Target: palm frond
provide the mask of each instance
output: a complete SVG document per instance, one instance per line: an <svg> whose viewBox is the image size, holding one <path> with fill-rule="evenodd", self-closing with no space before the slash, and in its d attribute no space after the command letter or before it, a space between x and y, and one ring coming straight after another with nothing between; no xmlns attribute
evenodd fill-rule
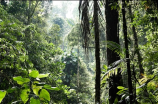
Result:
<svg viewBox="0 0 158 104"><path fill-rule="evenodd" d="M79 7L79 14L81 18L81 28L83 40L82 44L83 43L85 47L85 51L86 50L89 44L90 31L89 18L89 0L85 0L85 1L80 0Z"/></svg>
<svg viewBox="0 0 158 104"><path fill-rule="evenodd" d="M118 60L114 62L109 66L108 66L107 70L109 70L102 76L101 81L106 77L108 78L112 75L114 74L117 75L118 73L118 69L120 68L120 64L126 61L127 60L129 59L121 59L119 60ZM119 73L120 73L120 72L119 71Z"/></svg>
<svg viewBox="0 0 158 104"><path fill-rule="evenodd" d="M87 51L89 46L91 37L92 37L91 33L91 29L93 29L95 21L96 21L95 18L96 14L95 16L93 11L92 11L94 8L94 3L93 3L94 1L91 2L90 0L80 0L79 5L79 15L81 20L81 24L82 38L82 43L86 51ZM101 1L97 1L97 3L98 11L97 11L99 19L100 20L98 25L104 27L102 28L106 27L102 24L105 23L104 17L102 12L101 9Z"/></svg>

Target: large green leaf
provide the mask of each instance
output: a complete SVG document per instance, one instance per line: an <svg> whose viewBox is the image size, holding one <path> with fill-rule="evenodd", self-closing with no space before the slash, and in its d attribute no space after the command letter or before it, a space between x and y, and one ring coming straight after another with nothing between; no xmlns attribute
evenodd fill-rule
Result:
<svg viewBox="0 0 158 104"><path fill-rule="evenodd" d="M58 91L61 90L57 87L52 87L49 85L44 85L45 90L46 89Z"/></svg>
<svg viewBox="0 0 158 104"><path fill-rule="evenodd" d="M13 77L14 80L17 81L18 84L22 85L24 83L30 82L30 79L28 78L23 78L20 76L16 77Z"/></svg>
<svg viewBox="0 0 158 104"><path fill-rule="evenodd" d="M34 94L38 95L39 90L42 89L42 86L40 86L32 85L32 89L34 93Z"/></svg>
<svg viewBox="0 0 158 104"><path fill-rule="evenodd" d="M24 104L28 101L28 98L30 90L29 89L26 89L22 90L22 91L20 95L21 100L25 103Z"/></svg>
<svg viewBox="0 0 158 104"><path fill-rule="evenodd" d="M31 96L30 103L31 104L40 104L40 100L39 99L35 99L32 97Z"/></svg>
<svg viewBox="0 0 158 104"><path fill-rule="evenodd" d="M36 77L39 78L44 78L48 76L50 74L48 73L46 74L40 74Z"/></svg>
<svg viewBox="0 0 158 104"><path fill-rule="evenodd" d="M4 91L0 90L0 103L1 103L6 94L6 91Z"/></svg>
<svg viewBox="0 0 158 104"><path fill-rule="evenodd" d="M39 74L40 73L36 70L34 70L30 72L29 75L30 77L37 78L37 77Z"/></svg>
<svg viewBox="0 0 158 104"><path fill-rule="evenodd" d="M42 99L44 99L50 101L50 95L48 91L44 89L42 89L40 93L40 96L38 96Z"/></svg>

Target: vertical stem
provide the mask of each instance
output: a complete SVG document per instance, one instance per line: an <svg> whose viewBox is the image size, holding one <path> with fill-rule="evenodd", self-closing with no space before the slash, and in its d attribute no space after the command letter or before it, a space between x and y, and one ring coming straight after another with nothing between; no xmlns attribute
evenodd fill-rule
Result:
<svg viewBox="0 0 158 104"><path fill-rule="evenodd" d="M77 103L79 103L79 101L78 91L79 87L79 43L78 46L78 61L77 65L78 63L77 68ZM79 42L79 38L78 36L78 40Z"/></svg>
<svg viewBox="0 0 158 104"><path fill-rule="evenodd" d="M101 71L100 64L100 48L99 33L99 27L98 23L99 25L98 20L98 5L97 1L94 1L94 24L95 38L95 51L96 65L96 71L95 86L95 104L100 104L100 75Z"/></svg>
<svg viewBox="0 0 158 104"><path fill-rule="evenodd" d="M133 86L134 91L133 95L134 103L136 104L139 103L135 100L136 98L136 83L137 83L135 79L134 84L134 88ZM135 68L133 64L132 68L133 70L133 77L136 78Z"/></svg>
<svg viewBox="0 0 158 104"><path fill-rule="evenodd" d="M132 78L131 73L130 65L129 52L128 46L127 33L127 28L125 14L125 0L122 0L122 7L123 21L123 25L124 39L125 43L126 55L127 60L128 58L127 63L127 67L128 81L129 92L130 104L133 104L133 90L132 92L133 88L132 85L132 81L131 76Z"/></svg>
<svg viewBox="0 0 158 104"><path fill-rule="evenodd" d="M133 24L132 26L133 36L135 41L134 42L135 52L137 53L138 57L138 61L140 72L140 77L142 77L141 73L142 74L144 74L144 70L142 64L142 58L140 54L138 43L138 40L135 26ZM129 8L129 14L131 18L129 19L131 19L131 23L133 23L133 17L131 9L131 5L130 4L128 10Z"/></svg>

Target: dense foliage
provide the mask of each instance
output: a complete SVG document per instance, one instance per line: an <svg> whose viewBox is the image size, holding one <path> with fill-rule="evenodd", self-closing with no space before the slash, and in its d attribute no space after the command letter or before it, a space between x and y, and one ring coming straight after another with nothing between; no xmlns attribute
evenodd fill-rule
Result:
<svg viewBox="0 0 158 104"><path fill-rule="evenodd" d="M108 0L95 2L89 1L83 1L79 3L79 11L77 9L78 5L68 1L63 1L59 2L60 6L54 5L55 1L33 1L29 0L27 1L9 0L9 2L5 2L5 0L1 0L0 9L0 103L3 104L70 104L76 104L80 103L85 104L92 104L95 102L99 102L102 104L158 104L158 67L158 40L157 25L158 27L157 6L152 4L157 3L149 0L140 1L118 0L110 1ZM78 20L79 14L76 12L80 12L81 22ZM76 6L75 9L71 10L72 5ZM69 19L67 13L72 15Z"/></svg>
<svg viewBox="0 0 158 104"><path fill-rule="evenodd" d="M65 36L73 25L74 25L74 21L70 19L65 19L59 16L53 16L48 14L48 9L44 4L48 2L36 1L11 1L5 5L0 5L0 35L1 33L0 40L1 49L0 60L0 79L1 83L0 88L0 101L2 104L17 103L23 103L38 104L43 103L47 104L48 102L53 103L69 103L69 101L74 103L81 102L85 102L89 103L91 98L91 92L88 86L90 82L89 78L90 74L86 70L86 66L83 62L73 55L67 56L63 53L60 47L68 47L64 44L63 40ZM72 76L71 80L71 84L66 84L67 79L64 78L64 76ZM77 77L77 72L78 68L76 65L80 66L80 78ZM77 86L76 78L78 78L79 82L80 89ZM76 71L69 74L67 70L71 71L71 69L76 70ZM68 63L74 65L76 66L71 66L67 67ZM83 84L82 80L86 80ZM75 57L73 58L71 62L71 57ZM69 58L70 56L70 60L66 60Z"/></svg>

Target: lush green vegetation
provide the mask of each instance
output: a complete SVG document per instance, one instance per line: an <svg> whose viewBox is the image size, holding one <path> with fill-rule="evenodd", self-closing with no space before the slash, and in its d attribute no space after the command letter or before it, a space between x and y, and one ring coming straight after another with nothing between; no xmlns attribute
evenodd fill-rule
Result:
<svg viewBox="0 0 158 104"><path fill-rule="evenodd" d="M148 104L157 104L158 102L158 53L158 34L157 30L158 22L157 11L158 13L157 4L158 3L151 0L134 1L124 0L120 1L116 0L110 2L109 0L101 1L82 1L75 3L72 1L59 1L57 6L55 1L30 1L32 0L25 1L11 0L7 3L6 0L1 0L0 9L0 103L3 104L81 104ZM69 19L67 14L71 15ZM79 14L80 12L80 21L79 18Z"/></svg>

